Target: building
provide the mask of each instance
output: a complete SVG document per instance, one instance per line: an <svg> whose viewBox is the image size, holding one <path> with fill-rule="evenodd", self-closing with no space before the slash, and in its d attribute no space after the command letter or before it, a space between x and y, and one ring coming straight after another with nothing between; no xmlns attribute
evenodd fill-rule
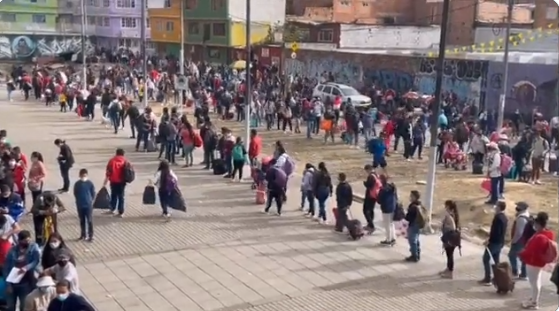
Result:
<svg viewBox="0 0 559 311"><path fill-rule="evenodd" d="M246 45L246 0L210 0L206 1L186 0L184 14L185 22L186 50L193 59L204 60L219 63L225 63L237 59L245 58L243 50ZM255 44L270 40L273 27L283 27L285 20L286 0L261 0L253 4L251 12L251 34L250 43Z"/></svg>
<svg viewBox="0 0 559 311"><path fill-rule="evenodd" d="M156 53L178 56L180 52L181 34L181 0L152 0L148 2L148 14L151 26L150 31Z"/></svg>

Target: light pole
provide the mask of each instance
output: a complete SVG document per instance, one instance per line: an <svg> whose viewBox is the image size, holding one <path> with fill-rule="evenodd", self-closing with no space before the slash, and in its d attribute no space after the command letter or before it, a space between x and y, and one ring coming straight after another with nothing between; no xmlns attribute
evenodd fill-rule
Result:
<svg viewBox="0 0 559 311"><path fill-rule="evenodd" d="M148 108L148 102L147 81L148 77L147 66L147 61L148 61L146 49L146 20L147 16L146 12L147 4L147 0L143 0L141 4L142 5L141 16L141 30L140 36L141 34L141 39L140 53L143 60L142 68L143 72L143 104L144 108Z"/></svg>
<svg viewBox="0 0 559 311"><path fill-rule="evenodd" d="M504 55L503 59L504 65L503 79L502 88L499 100L499 106L497 124L497 133L501 133L500 132L503 126L504 114L506 97L508 86L509 57L510 39L510 35L512 24L512 16L513 12L514 0L508 0L507 17L507 24L505 34L505 38Z"/></svg>
<svg viewBox="0 0 559 311"><path fill-rule="evenodd" d="M436 180L436 169L438 126L438 119L441 109L441 98L443 73L448 25L450 6L450 0L444 0L443 5L442 19L441 26L439 51L436 69L435 95L432 112L433 114L430 126L430 145L428 171L426 185L425 205L428 207L428 218L427 225L425 229L426 233L433 233L432 222L433 206L434 188Z"/></svg>
<svg viewBox="0 0 559 311"><path fill-rule="evenodd" d="M250 121L252 101L251 80L250 66L251 62L250 58L251 52L251 0L246 0L246 49L245 66L246 86L245 105L246 138L245 143L248 149L250 141Z"/></svg>

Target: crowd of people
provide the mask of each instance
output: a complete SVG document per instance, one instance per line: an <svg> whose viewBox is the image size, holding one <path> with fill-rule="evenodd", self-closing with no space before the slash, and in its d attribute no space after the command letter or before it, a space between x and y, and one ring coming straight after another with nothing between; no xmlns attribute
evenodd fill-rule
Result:
<svg viewBox="0 0 559 311"><path fill-rule="evenodd" d="M335 141L338 135L345 144L360 147L363 139L365 151L371 153L372 161L363 168L367 174L363 207L365 225L347 215L353 202L353 190L344 173L339 173L336 180L330 176L326 162L305 164L301 184L301 209L309 217L325 225L328 220L327 201L335 195L335 232L347 232L354 240L375 231L375 206L380 207L385 235L382 245L390 246L396 243L396 223L405 222L410 254L405 260L418 263L421 259L421 231L426 225L427 216L418 191L411 191L406 209L395 183L389 177L389 157L402 140L404 147L403 157L410 162L415 157L421 159L427 131L435 123L438 128L438 163L457 170L464 170L471 165L473 174L487 175L488 204L495 205L495 214L483 259L485 273L481 284L499 283L497 274L492 277L491 263L498 267L507 235L512 234L513 240L509 254L511 278L528 279L533 291L531 299L522 304L525 309L537 309L541 292L542 267L555 262L557 251L553 233L548 229L549 215L542 212L531 218L526 202L516 203L517 216L510 230L502 198L507 177L539 184L545 157L557 146L559 122L553 119L548 123L541 114L535 114L531 125L522 131L516 122L508 122L498 133L490 113L480 112L475 105L460 105L450 93L444 96L441 114L435 116L431 109L432 101L421 101L374 86L373 105L365 108L354 106L350 100L342 103L339 97L331 101L310 97L305 81L296 76L285 93L284 82L274 67L247 73L221 67L187 64L188 90L175 90L174 77L153 69L145 75L118 65L103 69L97 76L89 71L86 91L76 75L44 72L22 73L8 84L9 90L22 89L26 99L31 89L37 99L43 98L47 104L59 103L61 111L74 110L86 120L95 120L95 106L99 103L103 115L101 121L114 129L116 135L121 128L130 126L137 151L157 152L161 161L151 185L145 188L158 194L162 216L169 221L172 209L182 209L184 200L177 185L179 172L172 167L182 158L186 168L194 165L193 152L197 147L203 150L205 168L233 181L242 180L244 167L249 164L256 193L264 193L264 213L270 213L273 203L279 216L287 199L288 180L295 174L295 161L287 152L281 141L276 142L274 155L263 156L260 129L299 133L305 132L308 139L323 133L324 143ZM13 245L6 258L22 250L55 249L64 243L56 232L56 215L65 209L55 193L42 193L42 186L46 173L40 152L31 153L31 164L17 147L12 147L4 140L9 156L4 162L13 172L13 185L1 188L10 198L4 215ZM56 265L39 267L40 262L34 260L38 279L31 279L20 288L9 283L8 306L15 311L15 300L25 301L33 288L41 288L38 284L48 284L52 298L55 278L59 298L50 301L54 311L70 310L63 301L70 295L77 305L84 303L77 295L77 273L70 253L56 251L57 265L74 267L68 280ZM125 211L125 186L134 181L134 171L122 148L117 151L107 164L106 179L102 188L108 188L108 212L122 218ZM87 178L88 172L83 168L73 189L81 227L81 240L93 241L92 212L99 193ZM447 257L447 265L440 277L453 278L455 251L461 247L460 217L456 203L450 200L445 203L446 213L442 223L442 245ZM18 230L18 213L24 205L26 187L31 191L34 205L32 209L36 240L29 242L30 233ZM63 183L60 193L70 191L70 170L74 163L71 147L58 138L54 143L61 149L58 157ZM212 118L251 123L251 141L245 142L227 127L217 129ZM161 116L156 116L150 107L140 108L144 97L175 104L171 109L164 108ZM253 94L246 96L245 78L248 73L254 77ZM181 112L189 106L194 110L194 120ZM28 173L31 185L20 184ZM514 145L510 140L518 135L522 137ZM4 265L5 277L13 270ZM144 199L145 204L156 204L153 199ZM245 121L246 108L251 119Z"/></svg>

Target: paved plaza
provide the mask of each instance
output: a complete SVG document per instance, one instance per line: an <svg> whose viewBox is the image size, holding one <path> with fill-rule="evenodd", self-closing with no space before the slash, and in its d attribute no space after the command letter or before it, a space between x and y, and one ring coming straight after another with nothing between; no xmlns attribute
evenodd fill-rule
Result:
<svg viewBox="0 0 559 311"><path fill-rule="evenodd" d="M176 168L181 189L188 202L188 214L174 212L171 223L161 219L159 206L142 206L141 201L142 190L155 172L158 162L154 153L135 153L128 131L116 135L99 123L80 120L72 113L64 114L35 102L8 103L3 100L0 104L0 128L7 129L11 143L20 146L28 156L33 150L42 152L49 172L47 189L59 189L61 184L56 162L57 150L53 143L55 138L65 139L75 153L76 163L71 173L75 181L79 168L87 168L93 181L100 186L104 177L106 162L118 147L124 148L137 173L136 180L127 189L125 218L119 219L95 212L95 243L75 242L80 232L71 194L61 195L69 211L60 217L60 231L78 258L80 284L85 295L98 310L107 311L211 311L336 311L340 310L401 311L417 308L426 311L501 311L519 310L520 301L529 296L528 282L519 283L515 292L507 296L498 296L492 288L477 286L476 281L482 277L481 247L466 242L456 261L455 280L441 280L436 273L444 269L445 258L442 252L439 236L422 236L422 262L415 264L405 263L402 259L408 255L407 241L401 237L393 248L380 247L381 232L356 242L348 240L346 236L333 233L331 226L322 226L310 221L297 211L300 197L298 180L292 180L286 212L280 217L261 214L262 206L254 205L254 194L247 183L232 183L199 168ZM556 310L558 299L546 276L541 310ZM356 203L352 213L360 217L361 207ZM26 219L23 226L30 228L30 219Z"/></svg>

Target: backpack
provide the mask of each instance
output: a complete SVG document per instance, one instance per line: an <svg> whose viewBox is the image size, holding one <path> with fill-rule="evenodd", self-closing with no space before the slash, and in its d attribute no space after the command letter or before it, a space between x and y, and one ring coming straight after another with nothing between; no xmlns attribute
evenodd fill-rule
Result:
<svg viewBox="0 0 559 311"><path fill-rule="evenodd" d="M513 161L511 157L510 156L505 154L501 154L501 157L500 170L503 175L507 175L509 174L511 170L513 165Z"/></svg>
<svg viewBox="0 0 559 311"><path fill-rule="evenodd" d="M382 187L382 184L378 175L374 174L375 183L373 187L369 190L369 194L371 198L376 200L378 197L378 195Z"/></svg>
<svg viewBox="0 0 559 311"><path fill-rule="evenodd" d="M135 179L135 173L134 169L131 164L131 163L127 161L124 166L123 169L123 180L127 183L132 183Z"/></svg>
<svg viewBox="0 0 559 311"><path fill-rule="evenodd" d="M559 256L559 252L557 242L553 240L549 239L548 238L548 242L544 251L542 254L543 259L546 264L555 263L557 260Z"/></svg>
<svg viewBox="0 0 559 311"><path fill-rule="evenodd" d="M292 158L288 156L287 155L286 160L282 168L285 173L288 177L292 175L295 169L295 164Z"/></svg>
<svg viewBox="0 0 559 311"><path fill-rule="evenodd" d="M244 160L245 158L245 154L244 149L242 145L236 145L233 147L232 154L232 159L236 161Z"/></svg>
<svg viewBox="0 0 559 311"><path fill-rule="evenodd" d="M527 219L527 222L522 233L522 235L520 241L521 241L525 244L536 232L533 225L534 225L534 219L532 216L528 217L524 216L520 216Z"/></svg>
<svg viewBox="0 0 559 311"><path fill-rule="evenodd" d="M419 229L423 229L425 227L427 220L427 210L423 205L419 205L415 223L418 227Z"/></svg>

